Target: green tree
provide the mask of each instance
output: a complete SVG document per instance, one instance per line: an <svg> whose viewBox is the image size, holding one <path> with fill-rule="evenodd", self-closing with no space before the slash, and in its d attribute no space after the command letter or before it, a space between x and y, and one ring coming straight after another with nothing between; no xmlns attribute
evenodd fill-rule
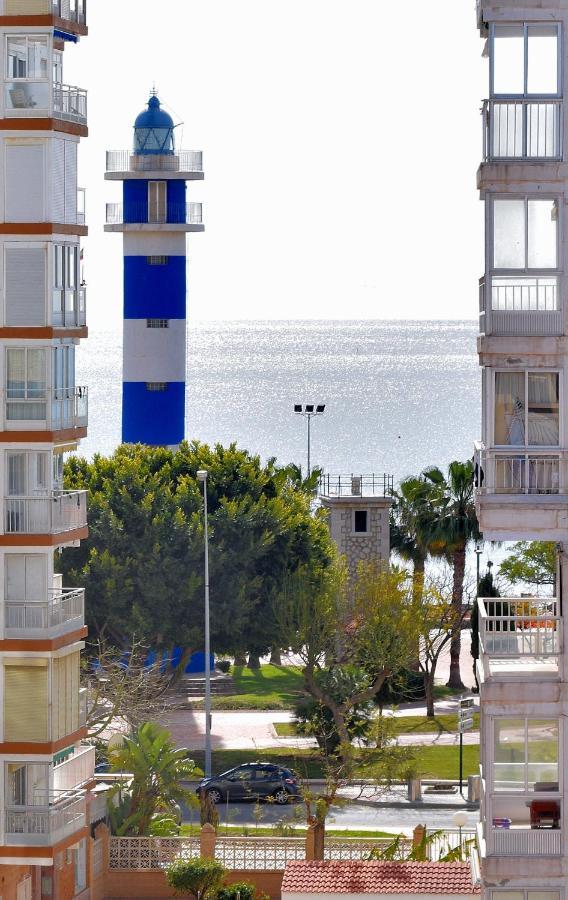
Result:
<svg viewBox="0 0 568 900"><path fill-rule="evenodd" d="M481 538L474 503L474 467L471 461L463 462L455 461L449 464L447 477L436 466L424 470L423 475L435 488L434 500L436 520L434 541L438 555L444 556L451 562L453 569L453 580L452 601L454 608L454 620L450 645L450 670L448 687L459 689L464 688L460 672L460 658L463 592L467 546L470 542Z"/></svg>
<svg viewBox="0 0 568 900"><path fill-rule="evenodd" d="M124 738L123 745L109 753L111 770L118 773L130 773L133 779L126 790L120 783L114 788L109 806L114 832L122 836L141 836L151 834L154 822L162 834L164 820L175 821L178 803L191 801L194 797L182 783L194 775L195 765L190 756L190 751L184 748L176 749L172 743L168 730L148 721L140 726L132 736ZM112 800L117 794L119 798L118 814L113 814Z"/></svg>
<svg viewBox="0 0 568 900"><path fill-rule="evenodd" d="M494 581L492 573L489 567L485 574L480 578L477 591L478 597L473 605L470 622L471 632L471 654L473 659L473 663L472 667L477 690L479 693L479 685L477 673L477 661L479 658L480 645L479 626L479 611L478 598L497 598L501 596L498 588Z"/></svg>
<svg viewBox="0 0 568 900"><path fill-rule="evenodd" d="M556 577L557 555L556 545L552 542L532 542L522 541L514 544L511 554L502 561L500 568L500 575L507 580L510 584L523 583L534 585L538 587L546 585L555 585Z"/></svg>
<svg viewBox="0 0 568 900"><path fill-rule="evenodd" d="M436 533L436 522L435 509L438 493L433 484L423 476L404 478L394 496L394 503L391 511L390 532L391 550L398 554L405 562L411 562L413 569L413 581L415 600L419 599L423 590L426 562L433 548L433 543Z"/></svg>
<svg viewBox="0 0 568 900"><path fill-rule="evenodd" d="M225 871L221 863L214 859L203 858L189 860L177 859L166 869L166 877L168 885L174 889L177 894L190 894L198 900L215 900L222 883Z"/></svg>
<svg viewBox="0 0 568 900"><path fill-rule="evenodd" d="M110 458L96 455L92 462L73 456L66 465L65 475L67 487L88 489L89 506L89 538L60 558L66 583L85 585L89 628L94 635L118 646L128 646L132 635L149 646L167 650L176 644L191 649L203 646L203 493L195 472L206 468L210 534L211 640L215 652L248 653L253 664L279 637L273 611L273 600L281 591L286 577L300 566L325 568L332 560L331 540L323 516L311 514L312 486L301 487L289 467L279 468L272 459L262 466L258 457L234 446L211 448L196 442L182 444L177 452L138 445L121 445Z"/></svg>

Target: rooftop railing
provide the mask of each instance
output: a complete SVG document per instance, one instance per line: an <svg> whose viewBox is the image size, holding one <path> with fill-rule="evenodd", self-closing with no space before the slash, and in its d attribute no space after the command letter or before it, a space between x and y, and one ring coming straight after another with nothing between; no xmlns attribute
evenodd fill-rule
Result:
<svg viewBox="0 0 568 900"><path fill-rule="evenodd" d="M485 101L482 110L484 126L484 161L517 160L558 160L562 158L562 111L563 101L559 99L494 99Z"/></svg>
<svg viewBox="0 0 568 900"><path fill-rule="evenodd" d="M4 525L6 534L60 534L87 526L87 491L54 491L43 497L8 497L4 499L5 518Z"/></svg>
<svg viewBox="0 0 568 900"><path fill-rule="evenodd" d="M350 496L354 497L375 496L382 496L387 497L392 496L394 489L394 476L385 473L371 474L353 474L339 475L323 474L319 482L319 494L323 496Z"/></svg>
<svg viewBox="0 0 568 900"><path fill-rule="evenodd" d="M121 203L111 203L106 205L106 224L111 225L134 224L144 225L149 224L186 225L201 225L203 221L202 214L202 203L191 202L186 204L178 204L172 203L168 204L166 209L149 209L147 203L131 203L125 205Z"/></svg>
<svg viewBox="0 0 568 900"><path fill-rule="evenodd" d="M527 659L546 659L557 660L562 650L562 619L558 614L557 599L519 598L482 598L478 599L480 644L483 653L491 659L508 661L517 660L521 667Z"/></svg>
<svg viewBox="0 0 568 900"><path fill-rule="evenodd" d="M54 589L48 592L48 601L15 601L11 600L5 602L5 629L10 632L26 632L58 631L69 625L69 630L82 627L84 620L84 588L58 590Z"/></svg>
<svg viewBox="0 0 568 900"><path fill-rule="evenodd" d="M137 154L128 150L120 150L118 151L106 151L106 171L110 173L121 172L161 171L168 172L180 172L203 173L203 151L178 150L173 154Z"/></svg>

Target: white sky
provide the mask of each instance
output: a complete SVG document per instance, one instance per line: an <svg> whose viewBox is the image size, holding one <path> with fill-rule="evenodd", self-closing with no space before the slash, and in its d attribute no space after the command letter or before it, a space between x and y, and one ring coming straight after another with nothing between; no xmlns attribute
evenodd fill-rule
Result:
<svg viewBox="0 0 568 900"><path fill-rule="evenodd" d="M81 143L80 182L87 187L87 212L91 235L86 243L89 320L97 329L119 325L122 312L122 236L102 233L104 202L119 200L119 185L103 181L106 149L123 149L131 145L133 120L145 104L154 81L165 106L183 125L182 148L204 150L205 180L189 186L189 199L204 200L205 234L189 235L189 316L196 319L387 318L474 318L477 312L477 281L482 272L482 209L474 183L482 147L480 107L488 88L473 0L439 0L435 5L417 0L209 0L89 0L89 37L65 50L64 81L88 88L90 139Z"/></svg>

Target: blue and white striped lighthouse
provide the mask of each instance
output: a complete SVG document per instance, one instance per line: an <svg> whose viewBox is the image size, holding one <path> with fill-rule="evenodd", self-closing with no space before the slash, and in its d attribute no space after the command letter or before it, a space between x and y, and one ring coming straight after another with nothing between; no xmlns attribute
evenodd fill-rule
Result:
<svg viewBox="0 0 568 900"><path fill-rule="evenodd" d="M133 151L111 151L107 153L106 179L123 181L123 203L107 205L105 232L123 232L124 276L123 403L122 412L122 442L176 447L184 437L186 346L186 275L187 269L186 232L203 231L201 203L187 203L186 190L188 181L203 179L202 152L175 150L174 121L161 107L158 97L153 92L144 111L135 119Z"/></svg>

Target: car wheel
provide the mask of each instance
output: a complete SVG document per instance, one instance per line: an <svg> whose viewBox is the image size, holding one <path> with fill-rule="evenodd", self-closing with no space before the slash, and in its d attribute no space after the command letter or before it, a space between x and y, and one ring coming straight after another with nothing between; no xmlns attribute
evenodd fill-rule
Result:
<svg viewBox="0 0 568 900"><path fill-rule="evenodd" d="M211 803L215 805L222 801L222 797L221 792L217 789L214 788L207 791L207 795Z"/></svg>
<svg viewBox="0 0 568 900"><path fill-rule="evenodd" d="M289 794L284 788L280 788L274 792L273 797L275 802L280 805L284 805L288 803L290 798Z"/></svg>

